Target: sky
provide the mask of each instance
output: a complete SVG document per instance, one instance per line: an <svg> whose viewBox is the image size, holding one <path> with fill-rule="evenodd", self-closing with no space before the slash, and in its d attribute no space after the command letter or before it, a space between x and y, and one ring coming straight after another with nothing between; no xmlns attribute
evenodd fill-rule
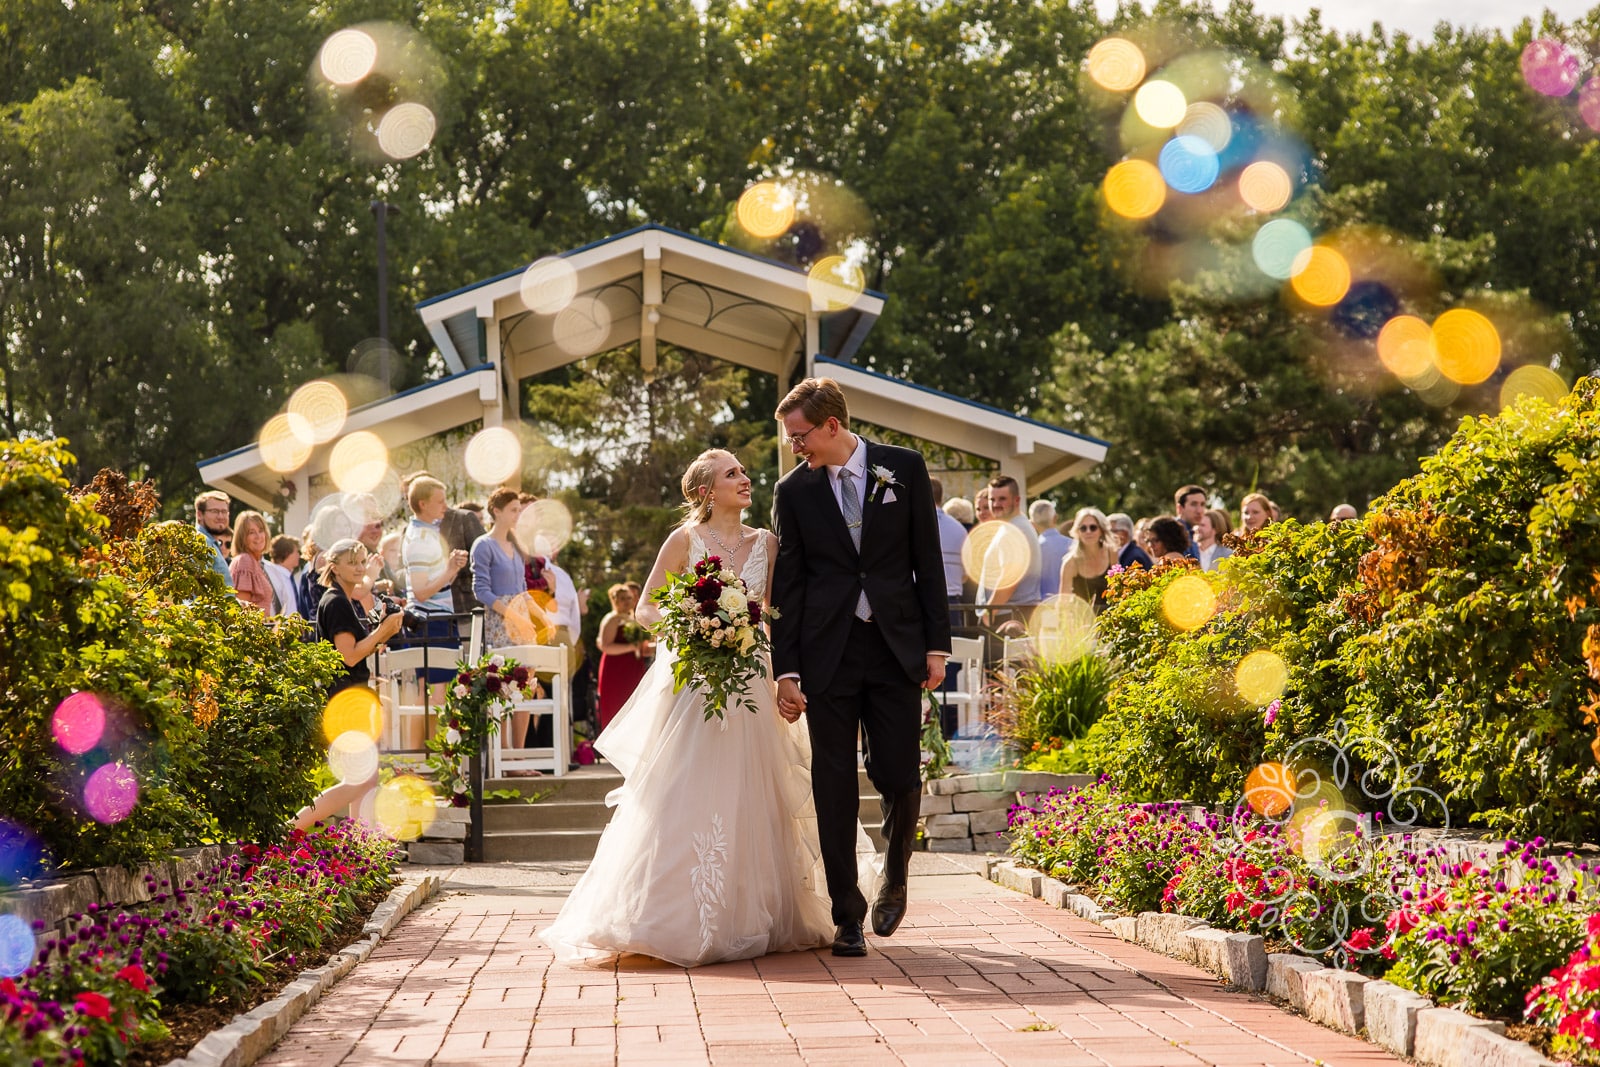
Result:
<svg viewBox="0 0 1600 1067"><path fill-rule="evenodd" d="M1460 26L1494 28L1509 32L1525 17L1531 17L1536 26L1543 11L1548 8L1564 21L1570 22L1600 4L1599 0L1470 0L1305 0L1254 0L1254 8L1261 13L1303 18L1313 7L1321 9L1323 25L1342 31L1367 31L1375 20L1389 30L1404 30L1413 35L1431 36L1435 23L1443 19ZM1102 15L1115 14L1117 0L1096 0ZM1219 9L1225 6L1225 0L1212 0Z"/></svg>

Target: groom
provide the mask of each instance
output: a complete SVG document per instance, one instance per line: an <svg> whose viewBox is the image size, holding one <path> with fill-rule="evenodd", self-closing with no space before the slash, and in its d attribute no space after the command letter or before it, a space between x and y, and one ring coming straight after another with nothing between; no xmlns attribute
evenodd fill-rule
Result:
<svg viewBox="0 0 1600 1067"><path fill-rule="evenodd" d="M866 901L859 887L855 846L859 801L856 753L858 732L865 727L866 772L882 798L886 852L885 883L871 909L874 934L890 936L906 912L908 867L920 811L921 689L937 689L944 677L950 637L939 533L925 460L915 451L865 441L850 431L846 400L837 382L827 378L802 380L776 408L789 445L804 462L779 481L775 493L773 527L779 542L771 599L782 614L773 622L773 660L780 713L792 723L805 713L813 750L812 781L826 878L837 929L831 952L837 956L865 956Z"/></svg>

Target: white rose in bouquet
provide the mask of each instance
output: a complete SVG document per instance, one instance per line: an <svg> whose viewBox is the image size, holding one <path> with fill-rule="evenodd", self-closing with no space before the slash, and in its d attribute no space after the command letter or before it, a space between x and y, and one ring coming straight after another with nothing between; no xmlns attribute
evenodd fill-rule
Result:
<svg viewBox="0 0 1600 1067"><path fill-rule="evenodd" d="M461 740L461 735L457 729L450 728L445 731L445 739L446 743L452 746L460 744Z"/></svg>
<svg viewBox="0 0 1600 1067"><path fill-rule="evenodd" d="M718 607L732 615L744 612L747 608L748 600L745 594L739 589L729 585L721 593L718 599Z"/></svg>
<svg viewBox="0 0 1600 1067"><path fill-rule="evenodd" d="M490 656L489 665L495 668L497 671L504 666L505 661L503 656L497 654Z"/></svg>
<svg viewBox="0 0 1600 1067"><path fill-rule="evenodd" d="M453 688L452 693L458 698L464 698L468 696L469 690L467 686L458 683Z"/></svg>

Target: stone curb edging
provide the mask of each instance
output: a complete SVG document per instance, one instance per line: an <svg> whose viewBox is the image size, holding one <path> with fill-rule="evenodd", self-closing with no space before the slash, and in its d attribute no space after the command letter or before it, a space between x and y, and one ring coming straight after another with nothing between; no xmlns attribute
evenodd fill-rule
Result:
<svg viewBox="0 0 1600 1067"><path fill-rule="evenodd" d="M442 881L435 873L415 878L407 877L375 909L362 929L360 939L335 954L322 966L304 971L275 998L235 1017L230 1023L201 1039L185 1057L169 1061L164 1067L247 1067L263 1056L324 993L370 955L376 946L403 918L436 892Z"/></svg>
<svg viewBox="0 0 1600 1067"><path fill-rule="evenodd" d="M1122 939L1186 961L1222 977L1239 990L1267 993L1324 1026L1360 1037L1431 1067L1557 1067L1533 1047L1505 1036L1505 1024L1434 1006L1429 998L1384 981L1321 965L1311 958L1285 953L1267 953L1261 936L1214 929L1198 918L1150 911L1132 917L1106 911L1096 901L1059 880L993 856L984 865L989 880L1100 924Z"/></svg>

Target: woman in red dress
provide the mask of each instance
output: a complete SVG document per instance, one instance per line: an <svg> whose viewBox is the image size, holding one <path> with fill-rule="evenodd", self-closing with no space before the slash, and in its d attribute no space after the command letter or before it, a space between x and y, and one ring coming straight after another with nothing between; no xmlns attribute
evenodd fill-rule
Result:
<svg viewBox="0 0 1600 1067"><path fill-rule="evenodd" d="M626 584L616 584L607 591L612 610L601 622L597 643L601 655L598 682L598 709L599 723L602 731L627 701L647 670L652 645L647 634L634 618L635 595Z"/></svg>

